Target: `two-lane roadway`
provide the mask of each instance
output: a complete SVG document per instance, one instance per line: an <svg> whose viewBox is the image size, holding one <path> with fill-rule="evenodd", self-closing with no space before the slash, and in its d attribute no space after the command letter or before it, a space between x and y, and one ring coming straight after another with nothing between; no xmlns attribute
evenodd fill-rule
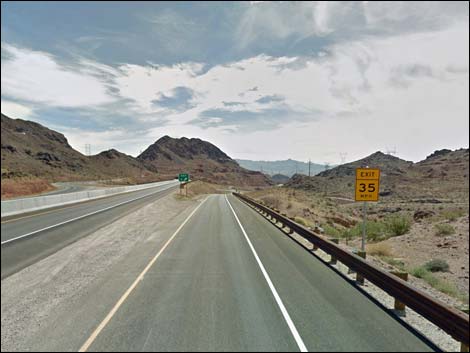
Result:
<svg viewBox="0 0 470 353"><path fill-rule="evenodd" d="M140 273L118 301L108 304L108 314L96 320L95 328L85 336L80 351L308 351L432 351L431 347L322 262L309 254L234 196L211 195L193 211Z"/></svg>

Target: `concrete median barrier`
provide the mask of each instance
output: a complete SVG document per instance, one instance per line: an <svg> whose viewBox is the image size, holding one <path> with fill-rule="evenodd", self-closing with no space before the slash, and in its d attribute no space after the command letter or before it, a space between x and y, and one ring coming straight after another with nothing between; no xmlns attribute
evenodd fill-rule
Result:
<svg viewBox="0 0 470 353"><path fill-rule="evenodd" d="M95 199L113 195L136 191L173 184L178 185L178 180L171 180L159 182L128 186L114 187L102 189L86 191L81 191L72 193L43 196L39 196L21 199L1 201L1 218L39 210Z"/></svg>

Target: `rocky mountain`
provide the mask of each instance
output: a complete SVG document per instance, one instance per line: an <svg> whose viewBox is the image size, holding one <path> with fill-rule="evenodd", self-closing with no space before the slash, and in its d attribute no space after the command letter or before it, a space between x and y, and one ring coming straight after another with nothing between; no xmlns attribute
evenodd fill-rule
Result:
<svg viewBox="0 0 470 353"><path fill-rule="evenodd" d="M288 182L289 182L290 178L288 176L281 174L276 174L271 176L272 181L276 184L284 184Z"/></svg>
<svg viewBox="0 0 470 353"><path fill-rule="evenodd" d="M308 175L309 169L309 163L304 162L291 159L275 161L257 161L242 159L236 159L240 166L247 169L255 171L260 171L267 174L271 175L278 174L282 174L290 177L295 174L301 174ZM310 168L310 172L312 176L324 170L325 166L321 164L311 163Z"/></svg>
<svg viewBox="0 0 470 353"><path fill-rule="evenodd" d="M368 166L372 168L380 166L382 175L401 175L405 174L409 167L413 165L413 162L406 161L394 156L382 153L383 152L378 151L362 159L335 167L319 173L318 176L323 177L336 177L355 176L355 169Z"/></svg>
<svg viewBox="0 0 470 353"><path fill-rule="evenodd" d="M64 135L33 122L19 119L12 119L2 114L1 119L1 157L2 179L14 180L20 178L40 178L47 182L82 180L115 179L125 182L145 182L173 178L180 172L189 172L193 177L212 182L237 186L268 186L271 182L264 174L244 169L218 148L208 142L195 138L190 139L186 138L176 139L167 136L163 137L149 147L137 158L125 154L113 149L91 156L85 156L71 147Z"/></svg>
<svg viewBox="0 0 470 353"><path fill-rule="evenodd" d="M436 151L424 160L417 163L410 162L381 152L377 152L360 160L330 169L310 178L299 174L293 176L286 186L325 193L332 196L339 196L354 199L355 168L368 166L381 169L381 182L380 187L382 197L390 197L417 201L435 199L468 201L469 186L468 182L469 168L469 153L467 148L454 151L448 150Z"/></svg>
<svg viewBox="0 0 470 353"><path fill-rule="evenodd" d="M64 135L49 129L37 123L18 119L13 119L1 114L1 158L2 178L29 177L37 177L44 178L50 181L87 180L105 179L123 177L137 177L141 175L143 170L148 174L154 173L146 169L142 163L132 157L121 153L115 150L106 151L94 156L85 156L71 147Z"/></svg>
<svg viewBox="0 0 470 353"><path fill-rule="evenodd" d="M242 186L265 186L270 184L270 180L262 173L248 170L241 167L237 163L218 148L209 142L196 138L172 138L168 136L164 136L146 149L137 159L142 162L150 169L157 168L160 173L173 177L179 173L184 172L188 172L192 177L201 180L213 182L221 184L230 184Z"/></svg>

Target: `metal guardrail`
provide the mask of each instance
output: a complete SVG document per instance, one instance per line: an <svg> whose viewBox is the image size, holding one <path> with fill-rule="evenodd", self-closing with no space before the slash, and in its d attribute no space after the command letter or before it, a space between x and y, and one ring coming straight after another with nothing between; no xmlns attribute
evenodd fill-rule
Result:
<svg viewBox="0 0 470 353"><path fill-rule="evenodd" d="M464 313L433 298L419 289L413 287L403 280L367 262L362 258L341 248L334 243L316 234L310 230L269 208L257 202L250 198L240 194L236 193L233 194L248 204L264 212L283 224L319 248L361 275L368 280L425 318L439 327L464 345L469 346L469 316Z"/></svg>

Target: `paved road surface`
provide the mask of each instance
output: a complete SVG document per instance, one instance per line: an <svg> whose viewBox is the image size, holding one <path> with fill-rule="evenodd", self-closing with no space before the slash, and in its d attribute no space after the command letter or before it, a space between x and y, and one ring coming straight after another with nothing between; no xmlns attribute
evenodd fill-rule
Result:
<svg viewBox="0 0 470 353"><path fill-rule="evenodd" d="M27 332L25 341L8 339L8 347L21 347L28 350L107 351L390 351L432 351L429 346L322 262L308 253L253 210L233 196L211 195L205 201L186 209L170 222L149 228L144 220L134 225L130 213L125 220L137 232L152 235L135 245L122 262L103 269L102 274L89 285L72 287L71 305L54 301L75 282L64 284L54 283L53 278L60 278L60 269L43 279L34 277L36 287L48 282L51 290L27 300L48 300L47 311L40 315L27 315L30 307L44 308L39 304L26 302L13 312L21 315ZM2 278L4 271L4 256L8 268L22 252L32 252L42 246L43 255L58 241L64 246L64 238L82 236L80 228L88 229L121 216L114 211L103 219L91 219L78 225L74 222L64 225L58 234L46 232L11 243L12 247L2 245ZM4 293L8 293L4 283L19 283L28 290L22 278L28 278L28 271L22 271L2 281L2 338L15 334L15 319L3 315L12 312L3 306ZM27 217L13 228L29 229ZM165 190L136 202L159 199ZM31 332L27 330L28 317L39 317L40 321L32 322ZM9 298L8 303L13 306L23 297ZM86 279L87 269L81 269L79 275ZM138 235L126 232L125 238ZM49 221L37 215L42 223ZM132 209L143 206L137 202ZM124 212L130 212L126 205Z"/></svg>
<svg viewBox="0 0 470 353"><path fill-rule="evenodd" d="M1 278L4 278L41 259L86 235L138 208L173 191L179 183L175 181L174 183L138 191L121 194L57 208L47 210L43 210L24 216L9 217L1 222Z"/></svg>
<svg viewBox="0 0 470 353"><path fill-rule="evenodd" d="M82 349L96 351L297 351L306 349L312 351L430 351L429 347L329 268L314 258L240 201L231 196L218 195L209 197L182 228L128 295L123 297L115 309L88 338ZM234 211L246 232L246 237L236 217Z"/></svg>

